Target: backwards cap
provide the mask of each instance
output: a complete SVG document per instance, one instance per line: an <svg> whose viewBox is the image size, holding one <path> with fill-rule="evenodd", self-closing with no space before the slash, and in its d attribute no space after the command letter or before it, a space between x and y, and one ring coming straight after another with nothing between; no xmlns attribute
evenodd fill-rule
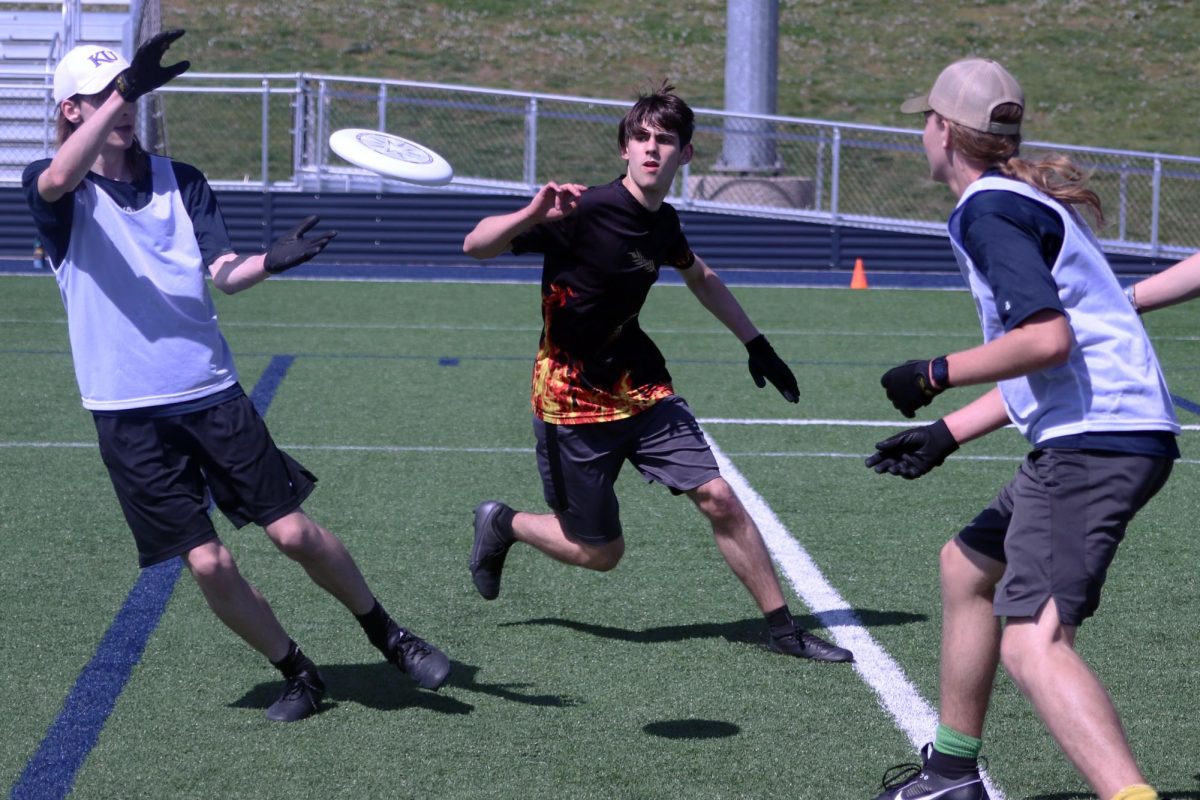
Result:
<svg viewBox="0 0 1200 800"><path fill-rule="evenodd" d="M1015 104L1024 109L1023 91L1014 77L997 62L981 58L968 58L953 63L942 71L928 93L906 100L899 109L904 113L921 113L933 110L943 117L976 131L1004 135L1015 135L1020 133L1020 122L992 122L992 114L997 107L1004 104Z"/></svg>
<svg viewBox="0 0 1200 800"><path fill-rule="evenodd" d="M82 45L74 48L65 55L56 67L54 75L54 98L56 105L73 96L95 94L104 90L121 72L129 67L129 62L116 51L100 45Z"/></svg>

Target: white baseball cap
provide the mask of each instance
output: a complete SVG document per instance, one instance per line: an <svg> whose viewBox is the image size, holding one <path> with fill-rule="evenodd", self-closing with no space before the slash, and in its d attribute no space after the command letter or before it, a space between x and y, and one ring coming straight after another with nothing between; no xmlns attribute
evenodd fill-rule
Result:
<svg viewBox="0 0 1200 800"><path fill-rule="evenodd" d="M900 110L904 113L919 113L933 110L943 117L980 132L1014 136L1020 132L1020 122L1006 123L992 121L992 114L1001 104L1015 104L1024 109L1023 91L1014 77L998 63L990 59L968 58L956 62L943 69L928 93L910 99L903 103Z"/></svg>
<svg viewBox="0 0 1200 800"><path fill-rule="evenodd" d="M107 47L96 45L83 45L74 48L65 55L56 67L54 75L54 98L56 105L75 95L89 95L101 92L124 70L130 66L128 61L118 52Z"/></svg>

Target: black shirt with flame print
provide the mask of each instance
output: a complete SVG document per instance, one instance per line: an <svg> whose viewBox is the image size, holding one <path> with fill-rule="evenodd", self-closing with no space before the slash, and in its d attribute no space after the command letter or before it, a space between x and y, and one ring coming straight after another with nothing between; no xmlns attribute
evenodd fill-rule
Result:
<svg viewBox="0 0 1200 800"><path fill-rule="evenodd" d="M618 420L634 416L674 392L662 353L639 325L639 314L662 265L686 270L695 261L674 208L665 203L654 213L642 206L618 180L584 191L574 212L561 221L541 224L513 240L513 253L538 252L544 254L541 286L543 327L533 372L532 407L537 417L552 424L580 424Z"/></svg>

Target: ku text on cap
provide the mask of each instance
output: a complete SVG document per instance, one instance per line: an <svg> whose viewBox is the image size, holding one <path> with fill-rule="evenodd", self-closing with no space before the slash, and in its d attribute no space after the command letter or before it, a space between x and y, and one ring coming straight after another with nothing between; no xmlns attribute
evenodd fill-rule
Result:
<svg viewBox="0 0 1200 800"><path fill-rule="evenodd" d="M129 62L115 50L99 45L82 45L74 48L65 55L56 67L54 75L54 98L56 105L75 95L89 95L101 92L123 71L129 67Z"/></svg>

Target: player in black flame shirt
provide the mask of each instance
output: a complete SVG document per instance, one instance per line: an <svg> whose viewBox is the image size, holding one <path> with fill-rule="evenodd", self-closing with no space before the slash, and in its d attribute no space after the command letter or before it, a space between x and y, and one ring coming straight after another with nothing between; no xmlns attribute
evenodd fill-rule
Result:
<svg viewBox="0 0 1200 800"><path fill-rule="evenodd" d="M676 268L698 300L747 346L751 374L760 389L769 380L790 403L799 400L796 378L758 331L719 277L691 251L674 209L664 202L678 168L692 158L693 113L666 83L658 91L642 96L624 117L618 129L618 148L627 165L626 174L606 185L588 189L576 184L545 184L525 209L483 219L466 238L463 251L477 258L490 258L507 251L543 253L543 329L533 376L532 401L539 468L551 514L520 513L497 501L484 502L475 511L475 537L469 565L476 587L487 600L497 598L504 560L513 543L520 540L565 563L602 571L615 568L625 549L613 483L627 460L648 480L663 483L675 494L686 494L710 521L720 551L766 616L772 651L823 661L850 661L853 655L800 628L791 616L769 556L756 525L720 473L710 447L685 401L674 393L662 354L640 327L638 315L662 267Z"/></svg>

